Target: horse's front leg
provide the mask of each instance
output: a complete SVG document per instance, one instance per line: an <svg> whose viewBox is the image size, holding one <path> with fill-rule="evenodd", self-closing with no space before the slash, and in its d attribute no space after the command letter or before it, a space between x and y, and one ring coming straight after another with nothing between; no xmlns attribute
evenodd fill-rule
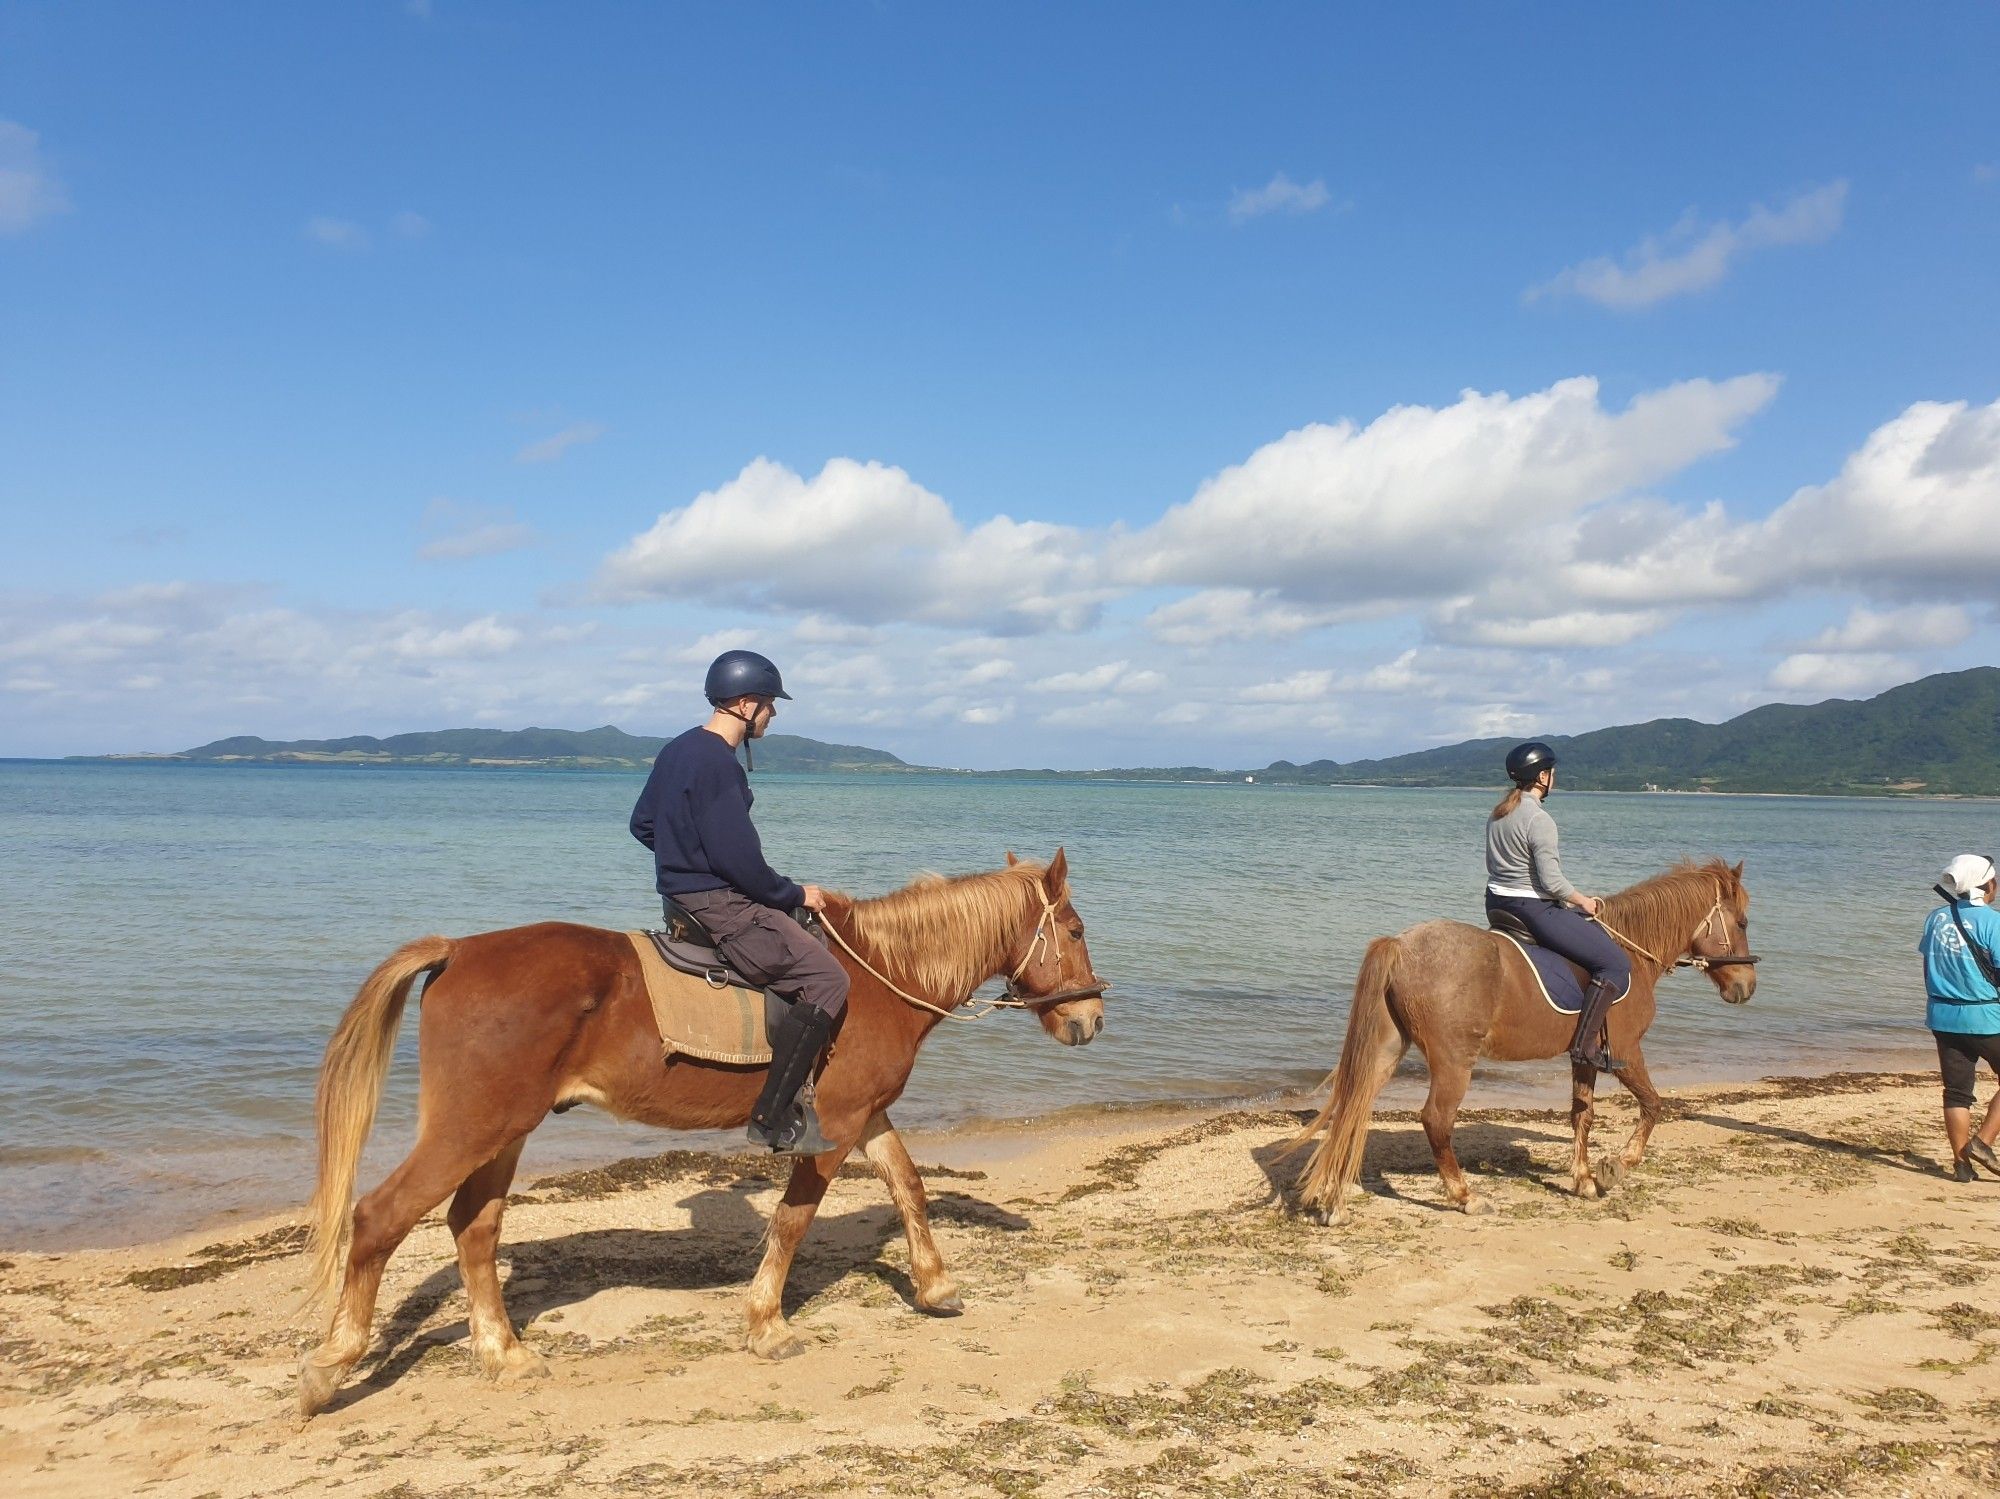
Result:
<svg viewBox="0 0 2000 1499"><path fill-rule="evenodd" d="M1651 1080L1639 1047L1635 1044L1630 1048L1625 1068L1617 1075L1639 1105L1640 1118L1620 1157L1620 1164L1627 1169L1637 1166L1643 1159L1650 1136L1662 1115L1662 1100Z"/></svg>
<svg viewBox="0 0 2000 1499"><path fill-rule="evenodd" d="M773 1213L767 1233L765 1253L746 1297L747 1348L758 1357L775 1360L793 1357L805 1351L805 1343L790 1332L783 1314L783 1295L791 1264L829 1186L852 1147L843 1144L820 1156L797 1158L784 1197Z"/></svg>
<svg viewBox="0 0 2000 1499"><path fill-rule="evenodd" d="M904 1225L909 1250L915 1299L918 1309L932 1316L954 1316L963 1312L963 1303L938 1251L929 1226L927 1198L921 1176L885 1112L871 1117L860 1142L865 1154L885 1182Z"/></svg>
<svg viewBox="0 0 2000 1499"><path fill-rule="evenodd" d="M1572 1169L1574 1192L1580 1198L1593 1199L1599 1196L1599 1186L1591 1170L1589 1159L1589 1136L1594 1114L1595 1069L1587 1065L1572 1063L1573 1093L1571 1111L1574 1134L1574 1151Z"/></svg>

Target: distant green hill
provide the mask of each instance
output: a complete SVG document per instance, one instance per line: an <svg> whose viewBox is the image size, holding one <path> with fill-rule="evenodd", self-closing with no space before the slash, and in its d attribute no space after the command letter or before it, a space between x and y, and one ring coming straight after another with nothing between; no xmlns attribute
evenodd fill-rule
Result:
<svg viewBox="0 0 2000 1499"><path fill-rule="evenodd" d="M665 739L631 735L609 725L587 731L535 728L518 730L460 729L408 733L381 738L370 736L276 742L253 736L226 738L172 755L151 758L217 763L471 766L524 766L567 768L635 768L649 766ZM795 735L773 734L757 742L754 751L759 769L786 772L908 768L898 757L877 749L827 743Z"/></svg>
<svg viewBox="0 0 2000 1499"><path fill-rule="evenodd" d="M1834 794L2000 794L2000 667L1982 667L1924 678L1862 701L1834 699L1811 706L1768 704L1716 725L1679 717L1546 739L1557 751L1563 783L1573 789L1624 790L1657 789ZM1491 738L1383 759L1338 763L1325 759L1298 766L1282 760L1256 773L1261 780L1330 784L1501 785L1503 757L1515 738Z"/></svg>

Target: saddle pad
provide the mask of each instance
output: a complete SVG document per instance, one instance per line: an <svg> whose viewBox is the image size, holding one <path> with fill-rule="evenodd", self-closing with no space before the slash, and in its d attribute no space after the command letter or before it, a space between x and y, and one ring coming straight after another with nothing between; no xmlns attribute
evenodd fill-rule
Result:
<svg viewBox="0 0 2000 1499"><path fill-rule="evenodd" d="M678 1053L713 1062L738 1065L767 1065L772 1058L767 1025L767 995L764 991L733 985L714 987L703 977L678 971L663 960L648 932L626 932L639 961L653 1013L669 1056Z"/></svg>
<svg viewBox="0 0 2000 1499"><path fill-rule="evenodd" d="M1571 962L1546 947L1525 944L1508 933L1496 930L1495 934L1507 941L1527 960L1545 1000L1560 1013L1572 1016L1579 1014L1582 1008L1582 985ZM1629 979L1627 987L1613 1002L1614 1006L1630 994Z"/></svg>

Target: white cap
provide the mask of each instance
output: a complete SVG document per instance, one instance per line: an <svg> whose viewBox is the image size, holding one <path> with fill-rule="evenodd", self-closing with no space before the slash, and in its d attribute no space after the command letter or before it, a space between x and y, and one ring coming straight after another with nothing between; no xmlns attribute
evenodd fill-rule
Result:
<svg viewBox="0 0 2000 1499"><path fill-rule="evenodd" d="M1951 860L1943 872L1940 882L1944 887L1962 897L1969 897L1979 892L1997 876L1992 860L1983 855L1963 854Z"/></svg>

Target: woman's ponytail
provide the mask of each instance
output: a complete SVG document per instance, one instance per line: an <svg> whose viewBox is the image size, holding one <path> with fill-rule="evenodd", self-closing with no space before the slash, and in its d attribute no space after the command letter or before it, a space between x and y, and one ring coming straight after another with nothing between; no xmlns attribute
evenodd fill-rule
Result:
<svg viewBox="0 0 2000 1499"><path fill-rule="evenodd" d="M1506 817L1516 809L1524 793L1524 789L1520 785L1513 786L1494 808L1488 820L1496 820Z"/></svg>

